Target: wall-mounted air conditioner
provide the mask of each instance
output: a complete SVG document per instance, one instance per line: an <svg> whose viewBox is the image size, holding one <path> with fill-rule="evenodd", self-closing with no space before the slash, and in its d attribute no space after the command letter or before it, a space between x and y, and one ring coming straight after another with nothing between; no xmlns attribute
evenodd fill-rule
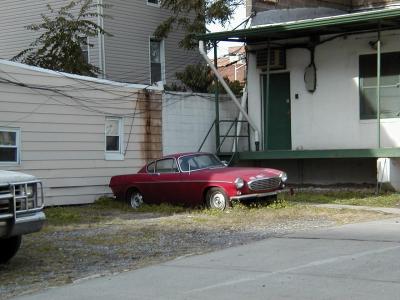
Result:
<svg viewBox="0 0 400 300"><path fill-rule="evenodd" d="M279 70L286 69L286 53L285 49L281 48L271 48L270 51L270 70ZM257 50L256 52L257 64L257 68L266 69L267 69L268 65L268 49L263 49L261 50Z"/></svg>

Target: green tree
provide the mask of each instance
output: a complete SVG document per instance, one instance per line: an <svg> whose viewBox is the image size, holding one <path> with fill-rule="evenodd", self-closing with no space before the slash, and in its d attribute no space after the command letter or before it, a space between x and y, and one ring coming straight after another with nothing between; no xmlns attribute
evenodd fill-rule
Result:
<svg viewBox="0 0 400 300"><path fill-rule="evenodd" d="M194 65L189 65L185 68L183 72L177 72L176 77L188 88L193 92L203 93L207 93L209 88L212 84L214 79L212 75L208 66L203 64L198 64Z"/></svg>
<svg viewBox="0 0 400 300"><path fill-rule="evenodd" d="M47 6L48 10L48 14L41 14L42 23L25 26L29 30L40 33L39 37L29 45L29 48L25 49L11 59L13 60L28 64L53 70L82 75L94 76L100 72L99 68L89 63L85 58L82 48L87 47L93 48L93 44L88 41L88 38L97 36L99 34L110 35L92 19L107 16L97 12L99 7L105 8L110 6L96 3L92 0L78 0L72 1L68 4L55 11L49 3Z"/></svg>
<svg viewBox="0 0 400 300"><path fill-rule="evenodd" d="M193 92L202 93L214 93L216 89L215 81L210 69L208 65L202 64L197 64L195 65L189 65L185 68L183 72L177 72L176 77L181 81L184 86L184 88L177 86L178 85L173 86L173 90L182 90L189 89ZM226 76L224 79L234 93L238 96L242 94L243 86L238 80L230 81ZM218 82L218 91L222 94L226 94L226 92L222 85Z"/></svg>
<svg viewBox="0 0 400 300"><path fill-rule="evenodd" d="M188 49L192 49L197 46L198 42L196 38L196 34L201 34L206 32L206 24L218 23L224 26L231 18L238 7L245 2L242 0L161 0L161 7L169 10L172 12L172 16L163 21L157 28L154 34L157 38L166 38L169 34L172 31L179 28L183 29L186 33L185 37L180 41L179 46Z"/></svg>

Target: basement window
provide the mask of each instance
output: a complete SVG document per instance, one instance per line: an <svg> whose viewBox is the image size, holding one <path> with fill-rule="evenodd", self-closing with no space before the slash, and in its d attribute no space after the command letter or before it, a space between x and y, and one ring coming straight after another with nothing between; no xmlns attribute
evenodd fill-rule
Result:
<svg viewBox="0 0 400 300"><path fill-rule="evenodd" d="M380 104L381 118L398 118L400 115L400 52L392 52L390 53L383 53L381 56L381 75ZM376 119L377 115L377 54L371 54L369 55L361 55L359 58L359 82L360 104L360 119Z"/></svg>
<svg viewBox="0 0 400 300"><path fill-rule="evenodd" d="M105 160L124 160L123 141L123 118L117 117L106 117L105 128Z"/></svg>
<svg viewBox="0 0 400 300"><path fill-rule="evenodd" d="M20 129L12 128L0 128L0 165L11 164L19 164L20 160Z"/></svg>

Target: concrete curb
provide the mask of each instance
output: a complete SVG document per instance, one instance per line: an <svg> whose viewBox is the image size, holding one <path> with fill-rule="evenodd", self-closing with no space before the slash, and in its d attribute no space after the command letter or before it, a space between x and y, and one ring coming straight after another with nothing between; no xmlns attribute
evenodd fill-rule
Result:
<svg viewBox="0 0 400 300"><path fill-rule="evenodd" d="M332 204L309 204L312 206L325 208L340 209L349 209L360 210L373 211L385 213L392 214L400 215L400 209L398 208L377 207L363 206L348 205Z"/></svg>

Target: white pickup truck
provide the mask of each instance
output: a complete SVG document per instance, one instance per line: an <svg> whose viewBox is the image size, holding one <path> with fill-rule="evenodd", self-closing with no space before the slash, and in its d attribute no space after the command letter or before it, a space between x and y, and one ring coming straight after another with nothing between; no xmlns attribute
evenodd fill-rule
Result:
<svg viewBox="0 0 400 300"><path fill-rule="evenodd" d="M11 259L17 252L21 243L22 235L39 231L42 227L45 220L45 215L43 211L44 201L42 183L33 176L18 172L4 171L0 170L0 263L4 263Z"/></svg>

